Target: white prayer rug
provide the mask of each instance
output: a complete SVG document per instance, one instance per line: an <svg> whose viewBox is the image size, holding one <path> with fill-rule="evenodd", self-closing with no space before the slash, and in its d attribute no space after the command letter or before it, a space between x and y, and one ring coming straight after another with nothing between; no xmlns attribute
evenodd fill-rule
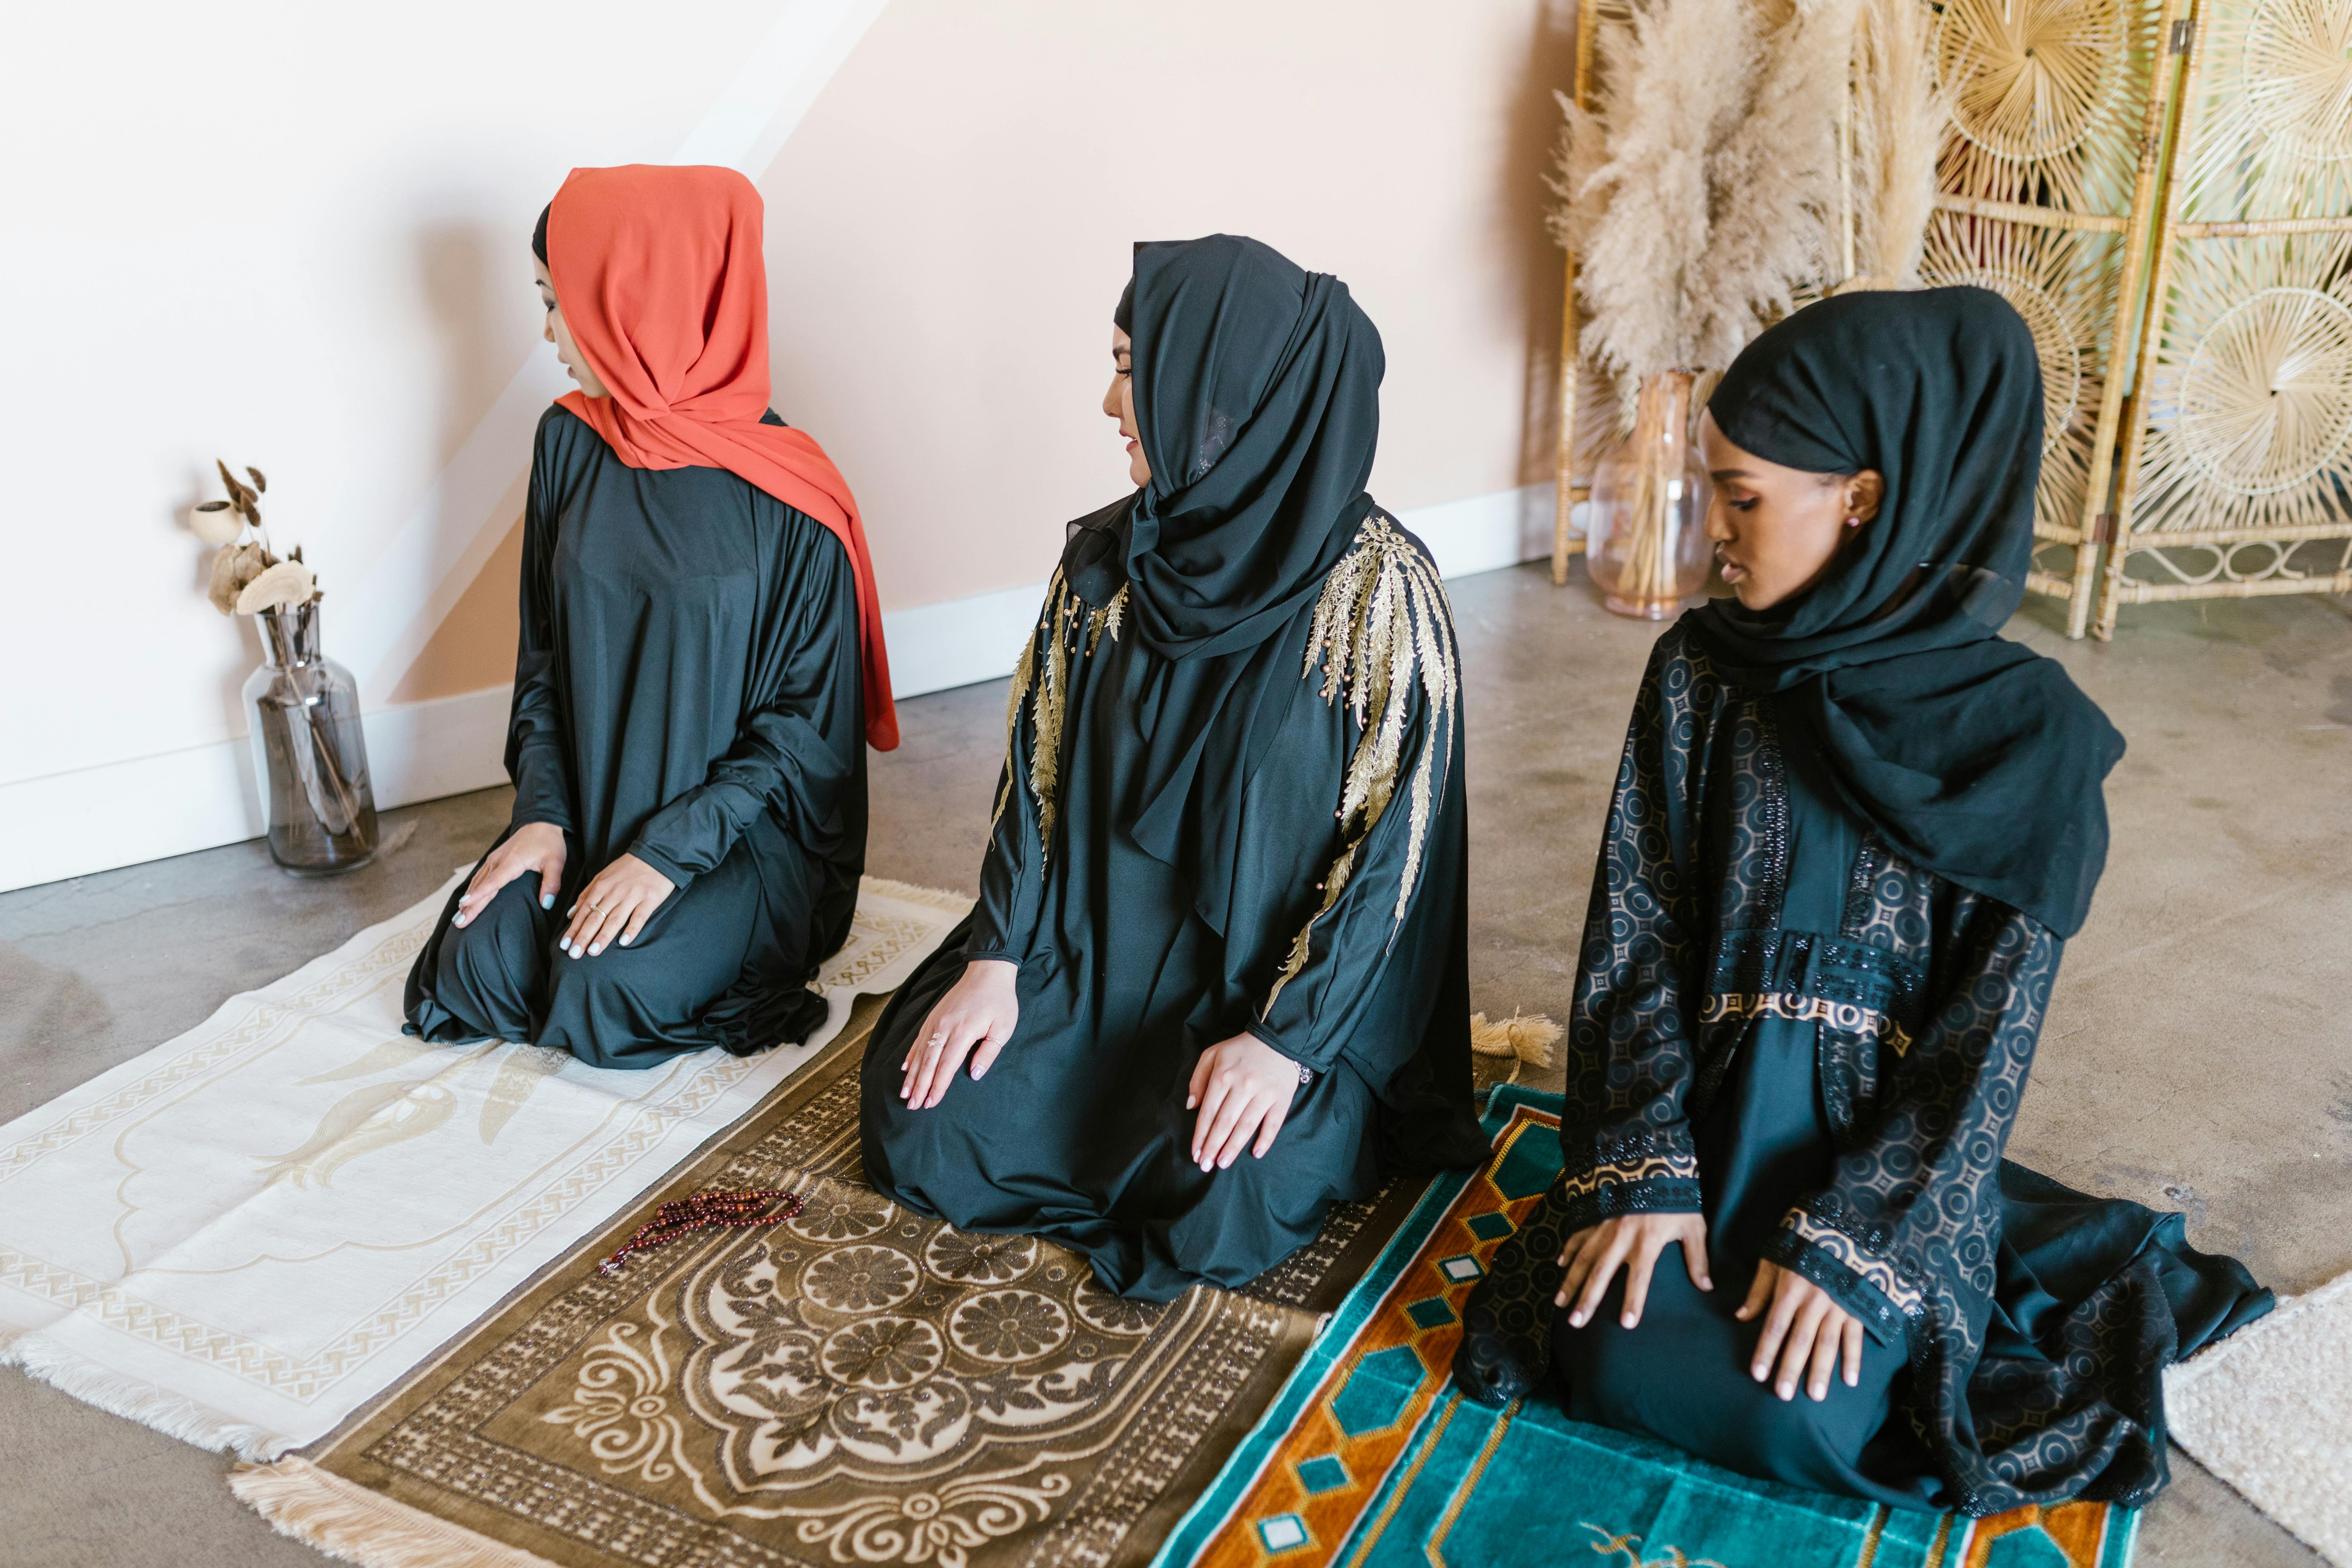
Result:
<svg viewBox="0 0 2352 1568"><path fill-rule="evenodd" d="M2352 1273L2297 1299L2282 1300L2277 1308L2214 1348L2165 1373L2165 1398L2170 1435L2182 1447L2268 1516L2334 1563L2352 1568Z"/></svg>
<svg viewBox="0 0 2352 1568"><path fill-rule="evenodd" d="M829 1016L807 1043L740 1058L709 1049L637 1073L587 1068L562 1051L501 1043L436 1047L401 1034L403 984L450 887L265 988L233 997L204 1024L0 1128L0 1358L83 1400L190 1442L265 1460L324 1435L760 1103L839 1031L856 996L898 986L971 906L969 898L866 878L849 941L820 974Z"/></svg>

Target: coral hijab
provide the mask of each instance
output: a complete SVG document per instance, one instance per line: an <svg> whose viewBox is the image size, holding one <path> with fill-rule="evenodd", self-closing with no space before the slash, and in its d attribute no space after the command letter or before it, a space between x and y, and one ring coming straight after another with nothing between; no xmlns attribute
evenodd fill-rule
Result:
<svg viewBox="0 0 2352 1568"><path fill-rule="evenodd" d="M593 426L625 464L644 469L719 467L816 521L837 535L850 557L857 585L866 737L877 750L894 750L898 738L874 574L856 504L844 478L814 438L795 428L761 423L771 391L761 200L751 183L733 170L705 166L630 165L573 170L551 203L547 223L547 265L569 331L610 396L568 394L558 402Z"/></svg>

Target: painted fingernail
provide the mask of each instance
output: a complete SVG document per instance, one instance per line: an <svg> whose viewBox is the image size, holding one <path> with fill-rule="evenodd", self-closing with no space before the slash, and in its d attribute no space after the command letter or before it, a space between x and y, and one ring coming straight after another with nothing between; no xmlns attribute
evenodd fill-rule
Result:
<svg viewBox="0 0 2352 1568"><path fill-rule="evenodd" d="M1638 1319L1634 1314L1628 1312L1621 1315L1621 1324L1623 1328L1632 1329L1637 1326Z"/></svg>
<svg viewBox="0 0 2352 1568"><path fill-rule="evenodd" d="M540 900L541 906L543 910L551 909L554 900L552 895L543 895Z"/></svg>
<svg viewBox="0 0 2352 1568"><path fill-rule="evenodd" d="M626 946L632 942L634 933L625 933L618 939L620 945Z"/></svg>
<svg viewBox="0 0 2352 1568"><path fill-rule="evenodd" d="M591 955L600 955L604 949L604 944L598 943L590 947L589 952Z"/></svg>
<svg viewBox="0 0 2352 1568"><path fill-rule="evenodd" d="M1580 1309L1571 1312L1570 1318L1571 1326L1580 1327L1583 1326L1586 1321L1586 1313Z"/></svg>

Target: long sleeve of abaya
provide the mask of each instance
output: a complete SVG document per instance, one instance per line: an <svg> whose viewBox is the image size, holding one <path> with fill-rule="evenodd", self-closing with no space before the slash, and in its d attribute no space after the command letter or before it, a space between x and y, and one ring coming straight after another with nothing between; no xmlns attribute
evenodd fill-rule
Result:
<svg viewBox="0 0 2352 1568"><path fill-rule="evenodd" d="M1394 761L1388 804L1370 825L1342 842L1338 857L1307 874L1318 875L1309 917L1286 932L1283 966L1248 1031L1317 1073L1328 1070L1345 1055L1370 1083L1383 1086L1412 1058L1421 1043L1419 1033L1374 1017L1391 1002L1384 981L1391 964L1419 963L1441 947L1450 920L1462 831L1460 735L1451 706L1433 704L1428 687L1416 679L1395 695L1403 710L1394 718ZM1345 701L1330 702L1304 692L1292 711L1298 721L1328 705L1329 723L1349 742L1363 744ZM1297 815L1256 805L1244 816L1262 831L1290 837ZM1300 791L1292 769L1274 768L1254 779L1249 795ZM1263 865L1280 865L1296 852L1286 846L1250 843L1245 831L1241 858ZM1228 964L1245 965L1253 943L1228 939ZM1248 990L1244 967L1229 978L1237 990ZM1448 658L1441 680L1450 689L1456 678ZM1439 645L1451 648L1450 626Z"/></svg>
<svg viewBox="0 0 2352 1568"><path fill-rule="evenodd" d="M1016 773L1024 759L1034 759L1038 740L1034 704L1020 700L1039 666L1049 663L1054 644L1064 629L1052 612L1066 599L1060 572L1049 586L1047 600L1014 676L1016 694L1008 716L1007 762L1000 775L990 841L982 863L980 889L964 950L968 959L995 959L1018 964L1030 946L1039 915L1045 849L1044 819L1033 780Z"/></svg>
<svg viewBox="0 0 2352 1568"><path fill-rule="evenodd" d="M551 583L555 541L552 510L546 494L546 434L541 430L527 494L520 588L518 655L505 764L516 789L510 822L516 826L542 822L573 833L579 826L571 787Z"/></svg>
<svg viewBox="0 0 2352 1568"><path fill-rule="evenodd" d="M1853 1142L1841 1149L1831 1184L1790 1211L1766 1252L1824 1289L1887 1342L1935 1317L1943 1330L1967 1333L1963 1300L1981 1300L1993 1290L2001 1213L2000 1167L2036 1046L2063 945L2048 929L2004 904L1942 884L1937 936L1917 1034L1884 1069L1885 1084Z"/></svg>
<svg viewBox="0 0 2352 1568"><path fill-rule="evenodd" d="M981 888L965 948L968 959L995 959L1018 963L1035 926L1041 886L1039 824L1034 797L1013 778L1010 762L1000 777L997 811L981 873ZM1027 738L1016 737L1016 745Z"/></svg>
<svg viewBox="0 0 2352 1568"><path fill-rule="evenodd" d="M1696 1062L1696 1005L1704 996L1699 826L1704 763L1675 739L1691 731L1700 694L1688 660L1669 653L1671 639L1662 639L1639 689L1602 840L1582 941L1568 1037L1568 1118L1561 1126L1564 1163L1558 1194L1564 1234L1614 1215L1641 1211L1696 1212L1701 1209L1697 1163L1685 1102Z"/></svg>
<svg viewBox="0 0 2352 1568"><path fill-rule="evenodd" d="M769 621L756 647L735 743L709 768L705 780L655 812L629 848L679 887L721 862L742 832L762 813L772 813L796 839L812 843L831 832L863 744L857 637L859 622L856 584L846 552L830 531L789 509L783 509L783 543L770 562L762 609Z"/></svg>

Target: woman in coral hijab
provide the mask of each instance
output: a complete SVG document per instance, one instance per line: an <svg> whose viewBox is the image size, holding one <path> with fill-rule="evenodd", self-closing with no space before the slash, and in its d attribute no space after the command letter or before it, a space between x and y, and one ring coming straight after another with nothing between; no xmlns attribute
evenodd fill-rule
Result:
<svg viewBox="0 0 2352 1568"><path fill-rule="evenodd" d="M865 745L888 750L898 742L871 567L852 492L816 442L771 412L761 198L740 174L708 166L576 169L542 215L533 243L550 339L579 387L546 412L537 434L525 515L520 646L506 762L516 788L512 822L450 905L411 973L405 996L408 1032L449 1044L492 1037L566 1048L593 1066L635 1069L712 1044L740 1055L803 1037L826 1014L809 981L849 931L867 831Z"/></svg>

